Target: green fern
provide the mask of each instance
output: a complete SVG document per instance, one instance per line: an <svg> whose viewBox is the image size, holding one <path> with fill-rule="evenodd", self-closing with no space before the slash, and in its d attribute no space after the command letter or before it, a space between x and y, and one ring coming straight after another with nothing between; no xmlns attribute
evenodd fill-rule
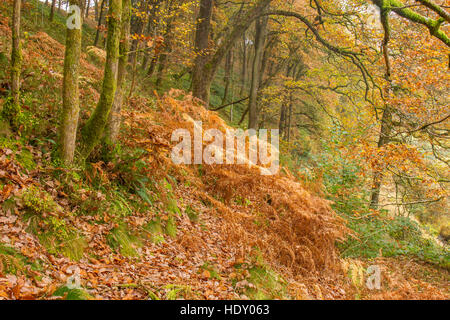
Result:
<svg viewBox="0 0 450 320"><path fill-rule="evenodd" d="M25 270L26 257L21 255L14 249L0 244L0 273L13 274L23 273L26 269Z"/></svg>
<svg viewBox="0 0 450 320"><path fill-rule="evenodd" d="M107 237L107 242L113 250L119 251L122 255L130 257L138 257L139 253L137 252L137 248L141 247L142 243L139 238L132 234L132 233L129 229L126 224L120 224L118 227L111 230Z"/></svg>
<svg viewBox="0 0 450 320"><path fill-rule="evenodd" d="M53 294L53 296L57 297L61 297L65 300L92 300L93 298L91 295L84 290L80 288L77 288L71 289L66 286L60 286Z"/></svg>

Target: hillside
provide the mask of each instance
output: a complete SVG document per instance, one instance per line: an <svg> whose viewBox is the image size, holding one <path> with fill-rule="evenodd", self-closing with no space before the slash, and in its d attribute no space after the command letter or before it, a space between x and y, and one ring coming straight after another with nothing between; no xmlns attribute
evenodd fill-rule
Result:
<svg viewBox="0 0 450 320"><path fill-rule="evenodd" d="M125 98L118 145L95 149L85 164L66 165L56 154L58 120L61 112L65 43L64 14L57 12L51 26L41 23L39 14L50 10L42 3L36 8L30 6L23 10L22 75L21 90L22 100L19 127L15 129L2 118L0 124L0 299L212 299L450 299L448 245L439 245L421 235L419 225L403 217L393 218L384 211L352 213L364 203L348 188L348 202L337 202L319 179L303 179L288 161L281 160L282 168L277 175L261 175L258 165L175 165L171 159L172 133L180 127L193 132L193 120L202 121L204 130L214 128L224 132L236 123L228 120L226 112L209 111L190 94L183 81L169 80L161 88L150 87L148 79L137 73L135 79L126 79L126 88L135 82L134 92ZM106 54L104 50L90 45L95 37L95 21L88 22L84 29L80 68L80 122L86 122L93 113L102 92L103 72ZM0 3L0 91L0 106L7 102L11 44L10 3ZM366 285L366 268L375 265L381 268L382 280L380 290L370 290ZM221 100L213 94L212 100Z"/></svg>

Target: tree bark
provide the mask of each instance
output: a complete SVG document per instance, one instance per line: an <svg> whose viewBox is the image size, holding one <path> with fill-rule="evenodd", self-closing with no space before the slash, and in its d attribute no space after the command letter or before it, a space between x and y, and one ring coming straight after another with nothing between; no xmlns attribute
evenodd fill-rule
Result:
<svg viewBox="0 0 450 320"><path fill-rule="evenodd" d="M20 85L21 63L22 58L20 38L21 14L21 0L14 0L13 6L12 29L12 41L11 64L11 100L3 106L2 115L9 121L14 129L17 125L17 116L20 111Z"/></svg>
<svg viewBox="0 0 450 320"><path fill-rule="evenodd" d="M247 49L246 38L246 34L244 31L243 36L243 53L242 64L241 83L241 88L240 95L242 96L245 90L246 83L247 67Z"/></svg>
<svg viewBox="0 0 450 320"><path fill-rule="evenodd" d="M285 121L286 107L284 103L281 106L280 114L279 125L278 124L279 129L280 137L284 137L284 127Z"/></svg>
<svg viewBox="0 0 450 320"><path fill-rule="evenodd" d="M98 1L100 0L94 0L94 7L95 21L98 21L99 17L99 10Z"/></svg>
<svg viewBox="0 0 450 320"><path fill-rule="evenodd" d="M175 16L174 14L167 22L166 29L164 33L164 42L162 46L162 51L159 57L159 62L156 79L155 84L156 88L160 88L162 84L164 78L168 63L169 55L172 51L173 34L172 32L174 24ZM173 9L174 1L170 0L168 4L168 11L171 11Z"/></svg>
<svg viewBox="0 0 450 320"><path fill-rule="evenodd" d="M225 73L224 80L225 84L224 89L224 93L222 101L222 105L225 104L228 99L229 94L229 90L232 77L233 65L233 50L230 50L227 56L225 64Z"/></svg>
<svg viewBox="0 0 450 320"><path fill-rule="evenodd" d="M147 26L146 35L152 37L154 41L156 37L156 34L157 22L155 21L157 12L159 12L160 7L159 5L161 1L162 0L151 0L151 8L149 12L149 19ZM142 69L146 71L148 64L148 62L153 60L152 56L151 51L145 51L144 56L142 64Z"/></svg>
<svg viewBox="0 0 450 320"><path fill-rule="evenodd" d="M100 28L101 28L104 10L104 8L105 2L108 0L102 0L100 8L100 10L99 14L97 27L96 34L94 42L94 46L97 46L98 44L100 32Z"/></svg>
<svg viewBox="0 0 450 320"><path fill-rule="evenodd" d="M383 55L385 62L386 73L385 74L386 83L384 91L387 98L390 94L391 88L391 68L388 49L388 45L390 40L391 34L389 18L389 10L386 8L388 0L383 0L380 9L380 19L384 32L384 38L382 43ZM380 134L378 144L378 149L389 143L390 139L389 137L392 130L392 113L389 105L386 104L382 114ZM383 177L383 171L379 168L375 168L374 173L372 187L370 208L377 209L379 204L379 199Z"/></svg>
<svg viewBox="0 0 450 320"><path fill-rule="evenodd" d="M440 9L436 6L431 5L430 1L419 1L424 4L426 2L431 6L427 6L434 11L439 14L439 18L435 20L424 16L411 9L407 6L401 1L397 0L372 0L381 10L388 9L394 11L398 15L415 23L421 24L428 28L431 35L437 38L449 47L450 47L450 38L444 30L440 29L441 25L450 17L441 7Z"/></svg>
<svg viewBox="0 0 450 320"><path fill-rule="evenodd" d="M209 41L211 29L211 23L213 4L213 0L201 0L199 14L197 20L195 43L194 42L196 56L192 76L192 87L193 95L207 103L209 102L209 91L204 90L206 77L202 73L203 70L208 60L208 55Z"/></svg>
<svg viewBox="0 0 450 320"><path fill-rule="evenodd" d="M136 34L139 36L143 33L144 27L144 22L143 17L139 16L133 15L131 21L131 34ZM138 56L138 48L140 44L140 40L138 39L133 39L131 43L131 47L129 56L129 60L132 66L133 64L134 66L136 60ZM139 2L139 5L137 9L141 12L145 12L148 13L148 7L145 1L141 1L143 2Z"/></svg>
<svg viewBox="0 0 450 320"><path fill-rule="evenodd" d="M392 114L390 109L387 105L383 113L381 123L381 127L379 139L378 144L378 149L389 143L389 136L392 130L391 124L392 120ZM383 172L375 168L373 179L372 189L371 196L371 200L370 207L375 210L378 206L380 193L383 177Z"/></svg>
<svg viewBox="0 0 450 320"><path fill-rule="evenodd" d="M120 56L118 64L117 87L114 100L110 114L108 124L106 130L106 141L110 144L116 144L121 122L121 112L123 101L123 94L124 90L123 85L127 72L128 56L129 46L130 30L131 8L131 0L123 0L122 15L121 38L119 48L119 52Z"/></svg>
<svg viewBox="0 0 450 320"><path fill-rule="evenodd" d="M89 11L91 3L90 0L87 0L87 3L85 11L85 15L86 19L87 19L89 15Z"/></svg>
<svg viewBox="0 0 450 320"><path fill-rule="evenodd" d="M248 129L257 129L258 125L259 110L257 101L260 83L262 69L262 62L264 51L267 32L268 17L264 16L256 21L255 49L253 63L251 85L250 91L249 108L249 118Z"/></svg>
<svg viewBox="0 0 450 320"><path fill-rule="evenodd" d="M11 66L11 77L12 81L11 88L13 103L17 106L19 106L20 84L21 62L22 58L21 49L20 37L21 15L21 0L14 0L13 15L12 38L12 43Z"/></svg>
<svg viewBox="0 0 450 320"><path fill-rule="evenodd" d="M288 106L288 102L290 97L288 92L288 95L286 99L283 99L280 112L279 129L280 138L285 139L287 138L287 133L288 127L287 125L290 111L287 106ZM292 64L288 64L286 71L286 78L289 78L291 75L292 70L293 72L294 67ZM285 88L286 90L290 90L286 87Z"/></svg>
<svg viewBox="0 0 450 320"><path fill-rule="evenodd" d="M160 88L162 84L167 66L170 52L172 51L172 36L171 32L172 32L173 21L169 21L167 25L167 28L165 34L165 38L163 46L163 52L160 54L159 59L158 71L157 72L156 80L155 84L157 88Z"/></svg>
<svg viewBox="0 0 450 320"><path fill-rule="evenodd" d="M85 0L81 0L80 2L79 0L79 5L78 5L80 8L81 13L81 17L84 17L86 8L86 4ZM66 9L68 10L69 4L68 2L66 5Z"/></svg>
<svg viewBox="0 0 450 320"><path fill-rule="evenodd" d="M77 133L80 107L79 94L79 82L81 46L82 29L66 28L66 44L64 64L63 93L63 99L62 116L59 131L60 148L59 152L62 159L67 165L73 162L76 144L76 137ZM79 5L80 0L71 0L70 5Z"/></svg>
<svg viewBox="0 0 450 320"><path fill-rule="evenodd" d="M52 0L52 3L50 13L49 20L52 21L54 20L54 13L56 4L56 0Z"/></svg>
<svg viewBox="0 0 450 320"><path fill-rule="evenodd" d="M147 74L148 77L151 77L153 74L155 70L157 63L158 62L160 53L159 52L160 48L155 47L154 53L152 58L151 61ZM157 45L158 47L158 44Z"/></svg>
<svg viewBox="0 0 450 320"><path fill-rule="evenodd" d="M194 67L192 88L194 96L204 101L207 106L209 104L210 88L215 74L220 63L235 43L249 27L255 19L261 15L266 7L270 4L271 0L261 0L250 9L247 12L244 16L238 15L231 19L227 30L229 30L224 38L223 42L218 48L213 55L209 55L207 61L202 68L198 68Z"/></svg>
<svg viewBox="0 0 450 320"><path fill-rule="evenodd" d="M82 130L81 160L86 160L90 154L102 139L105 127L108 121L109 116L115 96L117 85L118 59L119 55L119 49L121 30L122 0L111 0L108 16L107 52L102 91L98 105Z"/></svg>

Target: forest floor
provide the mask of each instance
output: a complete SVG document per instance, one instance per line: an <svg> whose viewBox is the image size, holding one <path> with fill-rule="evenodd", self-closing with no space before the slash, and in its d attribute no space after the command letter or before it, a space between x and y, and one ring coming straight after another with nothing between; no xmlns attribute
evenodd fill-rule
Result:
<svg viewBox="0 0 450 320"><path fill-rule="evenodd" d="M212 208L205 206L189 188L178 187L175 195L197 208L197 216L194 223L186 212L176 218L177 237L166 236L159 242L152 236L141 235L139 243L131 244L136 250L136 257L128 256L113 250L108 241L108 234L117 227L113 221L105 222L109 217L67 215L71 210L64 191L58 191L61 182L51 178L46 171L25 172L13 161L8 160L7 155L12 155L11 150L2 149L0 159L0 176L10 178L14 186L8 195L3 188L3 201L17 194L19 198L23 191L33 185L39 185L42 191L55 194L54 199L61 208L55 215L64 216L66 222L81 232L86 243L85 256L77 262L57 253L49 253L47 248L41 244L37 235L30 232L29 222L24 221L25 212L22 203L12 209L3 209L0 218L0 251L3 255L3 266L0 272L0 297L7 299L60 299L60 288L75 281L72 277L78 271L84 295L74 293L68 298L125 299L244 299L248 298L313 299L449 299L449 274L447 270L409 258L378 258L372 261L360 259L342 259L341 274L327 275L313 274L300 277L288 273L274 273L270 265L253 258L242 256L240 245L229 241L222 217ZM365 285L366 277L361 273L370 265L377 265L381 267L382 283L381 290L368 290ZM133 214L124 219L128 227L141 231L149 216ZM86 197L104 198L101 191L86 191ZM39 159L41 152L29 147L35 159ZM4 248L12 248L9 262Z"/></svg>
<svg viewBox="0 0 450 320"><path fill-rule="evenodd" d="M60 99L64 46L43 31L28 30L24 45L23 92L26 110L31 114L39 114L39 119L30 116L25 136L2 131L0 150L0 299L316 299L450 299L449 270L409 257L384 258L368 259L341 258L334 242L345 237L350 233L345 224L331 209L329 203L304 189L287 170L275 177L261 178L250 168L171 167L168 160L169 138L173 128L189 124L189 117L201 117L206 126L226 126L217 114L206 110L176 90L159 97L133 96L124 112L123 152L131 157L92 162L87 169L65 168L52 161L51 152L54 143L56 120L55 115ZM101 76L101 56L92 51L83 53L81 93L83 106L82 119L86 119L98 99ZM9 52L10 31L8 18L0 10L0 52ZM372 265L379 266L381 273L381 289L367 289L365 269ZM0 96L0 105L6 97Z"/></svg>

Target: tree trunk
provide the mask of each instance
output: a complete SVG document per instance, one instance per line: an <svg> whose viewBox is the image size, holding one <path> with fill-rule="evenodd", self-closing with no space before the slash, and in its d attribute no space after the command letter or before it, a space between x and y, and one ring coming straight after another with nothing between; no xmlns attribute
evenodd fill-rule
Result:
<svg viewBox="0 0 450 320"><path fill-rule="evenodd" d="M90 0L87 0L87 3L85 11L85 15L86 19L87 19L89 15L89 11L91 4Z"/></svg>
<svg viewBox="0 0 450 320"><path fill-rule="evenodd" d="M160 88L162 84L167 66L168 62L169 54L171 51L171 41L169 33L168 36L164 45L164 52L160 54L159 59L159 63L157 75L155 83L156 88ZM170 30L169 26L168 27Z"/></svg>
<svg viewBox="0 0 450 320"><path fill-rule="evenodd" d="M2 111L3 116L9 121L13 128L16 128L18 126L17 121L17 116L20 111L20 85L21 63L22 58L20 38L21 12L21 0L14 0L13 6L12 29L12 42L11 65L11 101L5 104Z"/></svg>
<svg viewBox="0 0 450 320"><path fill-rule="evenodd" d="M164 42L162 52L159 57L159 63L157 75L155 85L158 88L160 88L162 84L168 64L169 56L172 50L173 35L172 30L174 25L175 15L167 21L167 25L164 34ZM168 11L170 12L173 7L174 1L170 1L168 4Z"/></svg>
<svg viewBox="0 0 450 320"><path fill-rule="evenodd" d="M284 103L282 103L280 112L280 116L279 125L278 123L280 137L283 138L284 134L285 117L286 113L286 107Z"/></svg>
<svg viewBox="0 0 450 320"><path fill-rule="evenodd" d="M215 74L219 65L226 55L236 42L248 28L257 17L260 16L264 9L270 4L271 0L261 0L250 9L247 12L244 16L238 15L231 19L229 23L230 27L229 30L221 44L213 55L209 55L207 61L202 68L198 68L194 67L193 76L193 81L192 85L194 96L204 101L207 106L209 104L210 88Z"/></svg>
<svg viewBox="0 0 450 320"><path fill-rule="evenodd" d="M161 0L151 0L151 8L149 14L149 20L147 26L146 35L149 36L155 40L156 36L156 26L157 28L156 15L158 11L159 13L160 6L159 4ZM152 56L151 51L148 50L144 53L144 57L142 65L142 69L145 70L147 69L148 62L152 60Z"/></svg>
<svg viewBox="0 0 450 320"><path fill-rule="evenodd" d="M287 141L290 142L291 134L292 115L293 107L293 102L292 98L293 98L292 92L290 92L289 95L289 106L288 110L289 110L288 116L287 133Z"/></svg>
<svg viewBox="0 0 450 320"><path fill-rule="evenodd" d="M84 17L86 7L86 3L85 0L81 0L80 2L79 0L79 5L78 5L80 8L81 17ZM69 3L67 3L66 8L67 11L68 9Z"/></svg>
<svg viewBox="0 0 450 320"><path fill-rule="evenodd" d="M123 85L127 72L128 56L129 46L130 30L131 8L131 0L123 0L122 16L121 37L119 48L119 52L120 56L118 64L117 85L116 93L110 114L108 124L106 130L106 141L110 144L116 143L120 128L121 120L121 115L120 115L123 102L123 92L124 90Z"/></svg>
<svg viewBox="0 0 450 320"><path fill-rule="evenodd" d="M56 4L56 0L52 0L52 3L50 13L49 20L52 21L54 20L54 13Z"/></svg>
<svg viewBox="0 0 450 320"><path fill-rule="evenodd" d="M225 70L224 83L225 81L224 93L222 101L222 105L225 104L228 99L230 85L232 76L233 66L233 50L230 50L227 56L225 63Z"/></svg>
<svg viewBox="0 0 450 320"><path fill-rule="evenodd" d="M246 38L246 34L244 31L243 36L243 55L242 62L241 87L240 95L242 96L244 93L246 84L247 66L247 49Z"/></svg>
<svg viewBox="0 0 450 320"><path fill-rule="evenodd" d="M94 46L97 46L98 44L100 32L100 27L101 29L103 15L104 11L104 7L106 0L102 0L100 8L99 16L98 21L96 33L94 44Z"/></svg>
<svg viewBox="0 0 450 320"><path fill-rule="evenodd" d="M249 106L249 118L248 129L257 129L258 125L259 110L257 101L260 83L262 62L264 51L267 32L268 16L264 16L256 21L255 49L252 72L251 85L250 91Z"/></svg>
<svg viewBox="0 0 450 320"><path fill-rule="evenodd" d="M90 154L102 139L105 127L108 121L109 116L115 96L117 85L118 59L119 55L119 49L121 30L122 0L111 0L109 10L107 42L107 55L105 67L102 91L98 105L82 130L81 160L86 160Z"/></svg>
<svg viewBox="0 0 450 320"><path fill-rule="evenodd" d="M140 16L133 15L131 21L131 34L136 34L139 36L141 35L144 29L144 23L143 18L144 17ZM131 47L129 56L129 60L131 64L131 65L135 65L135 60L137 59L138 53L138 47L140 43L140 39L133 39L131 43ZM148 8L146 4L146 2L142 1L143 2L139 2L139 5L137 9L142 13L144 12L148 13Z"/></svg>
<svg viewBox="0 0 450 320"><path fill-rule="evenodd" d="M11 91L14 105L19 106L20 84L21 62L22 58L21 51L20 35L21 17L21 0L14 0L13 14L12 37L12 43L11 66L11 77L12 81L11 86Z"/></svg>
<svg viewBox="0 0 450 320"><path fill-rule="evenodd" d="M389 106L386 106L382 117L380 134L378 144L378 149L389 143L390 139L389 139L392 129L392 114ZM378 207L379 201L380 192L383 178L383 172L375 168L372 187L370 208L375 209Z"/></svg>
<svg viewBox="0 0 450 320"><path fill-rule="evenodd" d="M384 89L386 98L391 94L391 81L390 77L391 73L391 69L389 57L388 46L391 34L389 20L389 10L385 10L384 1L382 1L383 6L380 7L380 20L382 24L384 32L384 38L382 44L383 54L385 62L386 73L385 74L385 78L387 82ZM381 121L381 126L378 144L378 149L389 143L390 139L389 137L392 131L392 112L389 105L385 105ZM379 204L379 199L383 177L383 173L380 168L375 168L373 179L371 197L370 208L377 209Z"/></svg>
<svg viewBox="0 0 450 320"><path fill-rule="evenodd" d="M100 0L94 0L94 9L95 17L95 21L98 21L99 19L99 10L98 1Z"/></svg>
<svg viewBox="0 0 450 320"><path fill-rule="evenodd" d="M287 101L283 98L280 113L280 118L278 126L279 128L279 134L282 139L286 139L286 130L287 124L286 126L288 115ZM287 67L286 74L286 78L289 78L292 70L293 66L289 64ZM287 89L286 86L285 89Z"/></svg>
<svg viewBox="0 0 450 320"><path fill-rule="evenodd" d="M75 29L67 28L66 31L66 44L64 64L63 95L62 117L59 130L60 148L59 152L61 157L66 164L69 164L73 162L76 144L76 137L77 133L80 107L79 94L79 83L78 83L80 68L81 44L82 30L74 28ZM70 5L79 5L80 0L71 0Z"/></svg>
<svg viewBox="0 0 450 320"><path fill-rule="evenodd" d="M150 66L147 73L147 76L150 77L152 76L155 70L157 63L159 59L159 48L157 48L155 47L154 53L151 61Z"/></svg>
<svg viewBox="0 0 450 320"><path fill-rule="evenodd" d="M211 23L213 4L213 0L201 0L199 14L197 20L195 43L194 42L196 58L195 59L192 77L192 85L193 95L198 98L207 103L209 102L209 90L205 90L204 80L205 80L204 76L202 72L208 60L208 54L209 40L211 29Z"/></svg>

